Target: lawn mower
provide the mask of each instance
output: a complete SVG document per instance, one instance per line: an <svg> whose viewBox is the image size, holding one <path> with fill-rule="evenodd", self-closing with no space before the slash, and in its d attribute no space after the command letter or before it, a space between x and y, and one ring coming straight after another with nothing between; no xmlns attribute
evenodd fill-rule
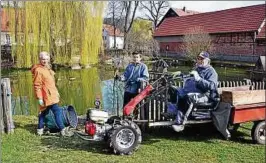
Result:
<svg viewBox="0 0 266 163"><path fill-rule="evenodd" d="M131 154L137 149L142 141L142 133L140 127L134 122L136 115L136 110L140 109L144 104L139 105L143 100L148 98L152 98L153 94L161 93L159 88L155 89L155 85L162 87L170 86L172 88L176 88L174 85L174 80L178 78L180 79L184 79L188 77L187 75L184 75L179 72L171 73L164 72L157 80L151 83L148 83L142 91L126 105L124 106L123 111L123 116L113 116L109 117L107 112L102 110L96 109L100 107L96 105L94 109L89 109L87 112L85 126L85 133L76 132L78 136L86 140L101 141L106 141L110 149L116 154L126 155Z"/></svg>

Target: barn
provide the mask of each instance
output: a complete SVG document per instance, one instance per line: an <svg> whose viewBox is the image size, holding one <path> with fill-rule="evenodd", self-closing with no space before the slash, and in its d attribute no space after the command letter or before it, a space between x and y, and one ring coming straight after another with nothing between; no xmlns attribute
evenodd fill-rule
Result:
<svg viewBox="0 0 266 163"><path fill-rule="evenodd" d="M160 49L160 54L178 58L186 57L186 51L182 47L184 44L184 36L191 33L188 29L200 27L210 36L212 45L215 49L212 53L211 57L215 60L237 61L246 62L251 62L255 63L260 55L265 55L265 48L266 44L265 33L265 3L260 5L256 5L211 12L199 13L183 16L177 15L174 10L169 10L157 27L153 36L159 43Z"/></svg>

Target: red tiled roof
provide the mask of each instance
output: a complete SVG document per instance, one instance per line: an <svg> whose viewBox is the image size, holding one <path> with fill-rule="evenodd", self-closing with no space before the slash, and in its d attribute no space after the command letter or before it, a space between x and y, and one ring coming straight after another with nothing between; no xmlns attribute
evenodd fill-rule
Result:
<svg viewBox="0 0 266 163"><path fill-rule="evenodd" d="M1 14L0 12L1 20L1 31L4 32L10 32L10 27L9 29L10 23L10 15L13 15L14 17L15 13L15 9L13 8L1 8ZM17 9L18 17L20 17L20 19L23 19L24 10L19 8ZM23 29L24 28L24 24L23 23L21 28ZM22 29L17 29L20 30Z"/></svg>
<svg viewBox="0 0 266 163"><path fill-rule="evenodd" d="M103 27L106 31L107 29L107 31L109 35L110 36L114 36L114 27L112 25L104 24L103 23ZM123 37L124 35L117 27L116 29L116 36L118 36Z"/></svg>
<svg viewBox="0 0 266 163"><path fill-rule="evenodd" d="M265 23L261 30L257 36L257 38L266 38L265 34L266 36L265 31Z"/></svg>
<svg viewBox="0 0 266 163"><path fill-rule="evenodd" d="M206 33L223 33L234 32L253 31L257 31L262 22L265 18L265 4L257 5L245 7L230 9L212 12L203 13L192 15L177 17L172 17L166 18L161 24L155 31L154 36L166 36L183 35L188 33L187 29L191 28L201 26Z"/></svg>
<svg viewBox="0 0 266 163"><path fill-rule="evenodd" d="M9 20L8 17L8 13L6 9L2 8L1 11L1 31L4 32L8 32L9 31L8 24L9 24L8 21Z"/></svg>
<svg viewBox="0 0 266 163"><path fill-rule="evenodd" d="M187 10L184 11L183 9L173 8L175 12L176 12L178 16L184 16L198 14L201 13L197 11Z"/></svg>

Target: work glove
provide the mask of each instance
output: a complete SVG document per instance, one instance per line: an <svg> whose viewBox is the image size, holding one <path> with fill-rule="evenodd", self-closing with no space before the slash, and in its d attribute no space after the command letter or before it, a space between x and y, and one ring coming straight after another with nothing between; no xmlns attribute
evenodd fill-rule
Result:
<svg viewBox="0 0 266 163"><path fill-rule="evenodd" d="M125 81L126 79L124 75L121 75L119 79L121 81Z"/></svg>
<svg viewBox="0 0 266 163"><path fill-rule="evenodd" d="M42 99L39 99L38 102L40 106L44 106L44 103Z"/></svg>
<svg viewBox="0 0 266 163"><path fill-rule="evenodd" d="M137 82L145 82L146 80L142 78L137 78Z"/></svg>
<svg viewBox="0 0 266 163"><path fill-rule="evenodd" d="M201 78L198 73L198 72L194 70L189 73L194 76L195 80L195 81L199 81Z"/></svg>

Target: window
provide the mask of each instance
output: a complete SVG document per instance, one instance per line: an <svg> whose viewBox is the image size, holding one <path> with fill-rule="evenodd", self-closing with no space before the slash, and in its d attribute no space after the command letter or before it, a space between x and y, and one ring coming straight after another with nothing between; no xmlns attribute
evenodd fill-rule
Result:
<svg viewBox="0 0 266 163"><path fill-rule="evenodd" d="M258 46L262 46L266 45L266 41L262 39L261 40L257 40L257 44Z"/></svg>
<svg viewBox="0 0 266 163"><path fill-rule="evenodd" d="M6 34L6 44L10 44L11 43L10 39L10 35L8 34Z"/></svg>

